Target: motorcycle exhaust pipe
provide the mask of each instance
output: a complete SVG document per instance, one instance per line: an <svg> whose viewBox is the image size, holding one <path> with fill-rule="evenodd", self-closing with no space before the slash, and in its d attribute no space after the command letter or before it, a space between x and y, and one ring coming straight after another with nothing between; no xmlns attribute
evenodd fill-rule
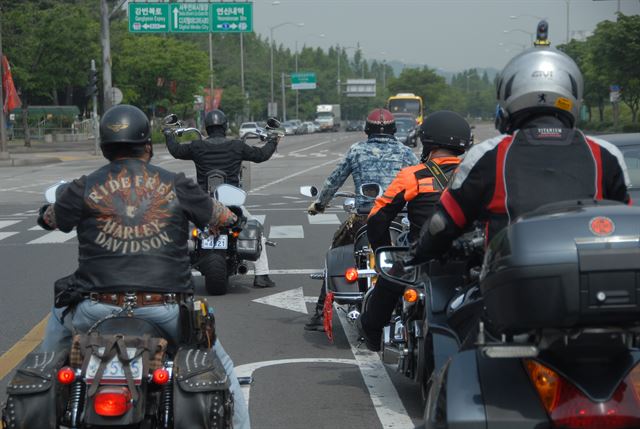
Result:
<svg viewBox="0 0 640 429"><path fill-rule="evenodd" d="M247 273L248 272L248 268L247 265L243 264L240 264L237 270L239 274L243 275Z"/></svg>

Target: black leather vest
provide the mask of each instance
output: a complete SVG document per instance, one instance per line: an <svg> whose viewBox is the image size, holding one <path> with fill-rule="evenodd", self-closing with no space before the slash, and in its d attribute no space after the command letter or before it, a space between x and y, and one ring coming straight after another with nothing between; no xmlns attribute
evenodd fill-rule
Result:
<svg viewBox="0 0 640 429"><path fill-rule="evenodd" d="M84 193L83 216L77 227L79 246L79 267L75 275L81 286L94 291L188 292L192 287L189 258L187 251L188 221L177 197L175 174L163 169L138 160L129 159L113 162L87 176Z"/></svg>

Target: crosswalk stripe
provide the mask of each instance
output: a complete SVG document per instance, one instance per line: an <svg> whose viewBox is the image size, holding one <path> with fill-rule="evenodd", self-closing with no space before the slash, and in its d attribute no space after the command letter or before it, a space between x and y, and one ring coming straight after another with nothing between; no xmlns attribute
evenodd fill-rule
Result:
<svg viewBox="0 0 640 429"><path fill-rule="evenodd" d="M35 226L34 226L30 228L29 227L29 231L45 230L41 227L42 226L37 225Z"/></svg>
<svg viewBox="0 0 640 429"><path fill-rule="evenodd" d="M0 232L0 240L7 238L16 234L18 234L18 232Z"/></svg>
<svg viewBox="0 0 640 429"><path fill-rule="evenodd" d="M313 225L314 224L319 224L323 225L332 224L337 224L337 225L341 224L340 220L336 214L318 214L313 216L311 215L307 215L309 223Z"/></svg>
<svg viewBox="0 0 640 429"><path fill-rule="evenodd" d="M62 243L72 239L76 237L76 232L75 230L69 233L65 233L61 231L53 231L46 234L36 239L27 242L27 244L41 244L58 243Z"/></svg>
<svg viewBox="0 0 640 429"><path fill-rule="evenodd" d="M0 220L0 229L2 229L4 228L15 224L21 222L21 220Z"/></svg>
<svg viewBox="0 0 640 429"><path fill-rule="evenodd" d="M304 238L304 231L302 225L283 225L279 226L271 226L269 236L270 239L279 238Z"/></svg>

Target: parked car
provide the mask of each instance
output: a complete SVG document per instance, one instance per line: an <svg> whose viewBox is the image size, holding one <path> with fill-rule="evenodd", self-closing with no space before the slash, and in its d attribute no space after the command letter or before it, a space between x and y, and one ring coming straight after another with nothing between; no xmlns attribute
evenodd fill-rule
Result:
<svg viewBox="0 0 640 429"><path fill-rule="evenodd" d="M348 122L346 127L346 131L364 131L365 122L360 120L353 120Z"/></svg>
<svg viewBox="0 0 640 429"><path fill-rule="evenodd" d="M285 135L294 135L296 132L297 128L293 122L289 121L286 121L282 123L282 127L285 131Z"/></svg>
<svg viewBox="0 0 640 429"><path fill-rule="evenodd" d="M622 153L626 164L630 182L629 193L632 199L634 205L640 205L640 133L626 133L622 134L617 134L601 135L597 137L607 141L618 147Z"/></svg>
<svg viewBox="0 0 640 429"><path fill-rule="evenodd" d="M309 121L301 123L303 124L301 125L306 128L306 132L309 133L313 133L318 132L319 128L319 126L313 122Z"/></svg>
<svg viewBox="0 0 640 429"><path fill-rule="evenodd" d="M302 124L302 121L298 119L290 119L289 122L290 122L294 125L295 131L296 133Z"/></svg>
<svg viewBox="0 0 640 429"><path fill-rule="evenodd" d="M246 123L242 123L239 129L239 137L242 138L248 132L253 132L255 133L259 127L258 123L254 122L244 122ZM257 138L257 136L248 136L248 138Z"/></svg>
<svg viewBox="0 0 640 429"><path fill-rule="evenodd" d="M411 116L402 116L396 115L396 132L395 137L400 141L407 146L416 147L417 145L417 136L416 129L417 125L415 119Z"/></svg>

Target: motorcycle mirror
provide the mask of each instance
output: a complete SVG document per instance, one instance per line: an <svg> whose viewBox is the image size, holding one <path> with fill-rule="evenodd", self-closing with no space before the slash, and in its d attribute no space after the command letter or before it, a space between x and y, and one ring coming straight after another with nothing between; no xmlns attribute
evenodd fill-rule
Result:
<svg viewBox="0 0 640 429"><path fill-rule="evenodd" d="M245 191L241 189L231 185L227 184L222 184L217 187L215 192L217 200L223 204L227 206L242 206L246 200L247 195Z"/></svg>
<svg viewBox="0 0 640 429"><path fill-rule="evenodd" d="M68 182L61 181L51 186L45 190L45 199L47 202L52 204L56 202L57 199L65 188L67 186L63 186Z"/></svg>
<svg viewBox="0 0 640 429"><path fill-rule="evenodd" d="M281 127L281 124L279 120L278 120L274 117L270 118L268 118L266 122L266 127L269 129L276 129Z"/></svg>
<svg viewBox="0 0 640 429"><path fill-rule="evenodd" d="M362 185L361 186L359 192L362 195L371 198L377 198L377 197L382 195L382 189L380 185L376 183L367 183Z"/></svg>
<svg viewBox="0 0 640 429"><path fill-rule="evenodd" d="M179 122L178 118L176 114L169 114L163 118L163 125L175 125Z"/></svg>
<svg viewBox="0 0 640 429"><path fill-rule="evenodd" d="M355 199L353 198L346 198L343 202L343 208L346 212L350 212L355 209Z"/></svg>
<svg viewBox="0 0 640 429"><path fill-rule="evenodd" d="M309 197L313 197L317 196L318 192L318 189L314 186L301 186L300 189L300 193L305 196Z"/></svg>
<svg viewBox="0 0 640 429"><path fill-rule="evenodd" d="M409 247L402 247L384 246L377 249L376 254L376 268L380 273L382 277L392 282L404 285L413 285L417 282L418 276L418 269L414 266L405 266L404 261L410 259L410 254Z"/></svg>

